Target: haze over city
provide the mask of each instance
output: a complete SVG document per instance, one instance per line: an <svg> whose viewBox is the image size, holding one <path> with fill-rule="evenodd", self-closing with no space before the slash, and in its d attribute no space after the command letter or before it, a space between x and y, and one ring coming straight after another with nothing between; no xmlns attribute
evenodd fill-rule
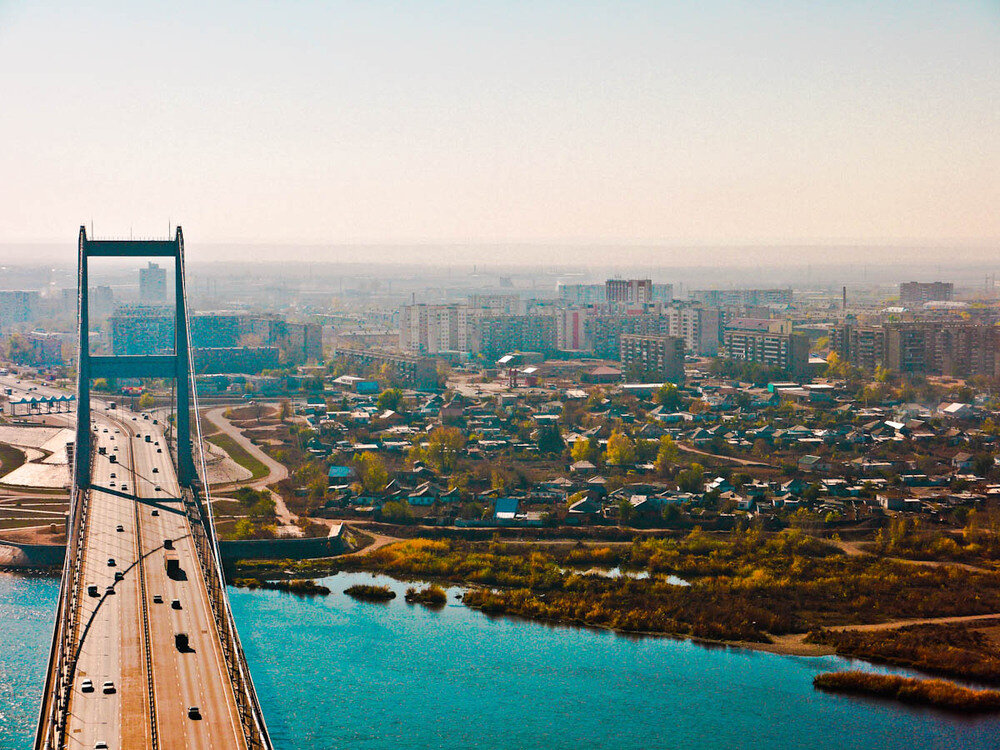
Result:
<svg viewBox="0 0 1000 750"><path fill-rule="evenodd" d="M0 750L508 749L705 750L996 750L1000 733L1000 5L994 0L833 1L333 0L139 3L0 0Z"/></svg>
<svg viewBox="0 0 1000 750"><path fill-rule="evenodd" d="M260 261L284 257L269 245L308 245L306 259L324 260L324 246L419 244L413 259L474 261L479 245L497 246L514 262L555 261L564 246L644 246L669 263L685 249L779 245L803 248L785 254L789 261L824 259L828 245L898 246L902 261L911 247L956 248L970 261L988 256L1000 235L1000 9L994 2L934 3L558 3L175 3L124 8L118 3L4 2L0 6L0 175L0 243L16 258L14 243L65 242L82 222L108 237L165 235L171 222L182 222L201 259L232 259L244 243ZM370 260L399 257L392 250L374 250ZM517 243L542 244L541 253Z"/></svg>

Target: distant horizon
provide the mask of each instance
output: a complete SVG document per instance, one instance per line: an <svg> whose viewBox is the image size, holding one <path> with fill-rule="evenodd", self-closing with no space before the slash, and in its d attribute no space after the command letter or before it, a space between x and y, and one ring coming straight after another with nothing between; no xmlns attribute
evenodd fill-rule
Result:
<svg viewBox="0 0 1000 750"><path fill-rule="evenodd" d="M235 1L121 5L104 0L84 4L17 0L0 4L0 67L18 73L0 78L0 175L0 241L71 242L81 222L122 235L182 223L189 242L340 246L595 246L599 247L926 246L993 245L1000 236L1000 4L990 0L839 3L706 1L701 3L537 0L533 3L385 2L268 3Z"/></svg>

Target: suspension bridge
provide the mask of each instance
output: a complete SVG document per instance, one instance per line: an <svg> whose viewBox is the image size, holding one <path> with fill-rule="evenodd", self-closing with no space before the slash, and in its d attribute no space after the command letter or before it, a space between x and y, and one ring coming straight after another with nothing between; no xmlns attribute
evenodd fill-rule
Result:
<svg viewBox="0 0 1000 750"><path fill-rule="evenodd" d="M182 229L166 240L92 240L81 226L78 247L78 312L79 342L76 433L72 461L73 477L64 566L34 749L95 748L134 750L167 748L271 750L272 746L229 606L214 525L206 475L196 391L193 387ZM88 292L89 258L171 258L174 263L174 351L124 356L98 356L90 354ZM171 420L91 400L92 379L151 378L173 380L176 399Z"/></svg>

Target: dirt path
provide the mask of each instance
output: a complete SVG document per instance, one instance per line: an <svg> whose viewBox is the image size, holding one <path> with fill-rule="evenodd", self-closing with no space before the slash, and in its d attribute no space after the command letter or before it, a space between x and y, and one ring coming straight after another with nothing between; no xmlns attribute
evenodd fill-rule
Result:
<svg viewBox="0 0 1000 750"><path fill-rule="evenodd" d="M1000 620L1000 613L932 618L906 619L873 624L830 626L825 629L833 631L845 631L849 630L868 631L899 628L913 625L936 624L946 624L967 622L979 620Z"/></svg>
<svg viewBox="0 0 1000 750"><path fill-rule="evenodd" d="M302 531L295 523L299 518L289 510L280 494L272 490L268 486L288 478L288 471L286 467L273 459L247 438L224 416L224 412L231 407L225 406L205 411L205 417L222 432L228 435L251 455L267 467L268 474L257 480L245 483L234 483L240 486L246 486L258 490L269 492L275 503L275 510L280 533L301 537Z"/></svg>
<svg viewBox="0 0 1000 750"><path fill-rule="evenodd" d="M777 468L772 465L767 463L707 452L681 443L677 443L677 448L681 451L722 461L726 461L745 466L768 468Z"/></svg>
<svg viewBox="0 0 1000 750"><path fill-rule="evenodd" d="M375 533L368 531L356 533L362 533L373 538L373 542L365 547L350 553L345 554L339 557L349 557L356 556L373 552L381 548L403 540L398 538Z"/></svg>
<svg viewBox="0 0 1000 750"><path fill-rule="evenodd" d="M973 572L996 572L993 569L955 561L922 560L896 557L885 557L884 559L892 562L935 567L950 566ZM872 553L861 546L867 542L849 541L822 538L823 541L839 548L848 556L860 556Z"/></svg>

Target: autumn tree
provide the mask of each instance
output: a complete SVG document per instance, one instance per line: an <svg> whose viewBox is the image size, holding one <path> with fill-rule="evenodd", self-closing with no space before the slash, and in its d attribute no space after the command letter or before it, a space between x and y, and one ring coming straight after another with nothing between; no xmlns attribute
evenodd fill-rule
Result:
<svg viewBox="0 0 1000 750"><path fill-rule="evenodd" d="M660 438L659 447L655 462L655 466L658 473L662 475L666 474L671 467L677 462L679 454L679 450L675 442L670 435L665 435Z"/></svg>
<svg viewBox="0 0 1000 750"><path fill-rule="evenodd" d="M583 461L592 461L597 452L596 445L592 438L581 438L573 442L571 452L571 457L574 462Z"/></svg>
<svg viewBox="0 0 1000 750"><path fill-rule="evenodd" d="M625 434L615 429L608 439L605 456L605 460L608 465L622 467L634 464L636 456L636 451L634 442Z"/></svg>
<svg viewBox="0 0 1000 750"><path fill-rule="evenodd" d="M442 473L449 473L454 470L459 455L465 443L465 439L462 433L457 427L436 427L429 435L427 447L415 446L411 453L411 458L425 460Z"/></svg>

